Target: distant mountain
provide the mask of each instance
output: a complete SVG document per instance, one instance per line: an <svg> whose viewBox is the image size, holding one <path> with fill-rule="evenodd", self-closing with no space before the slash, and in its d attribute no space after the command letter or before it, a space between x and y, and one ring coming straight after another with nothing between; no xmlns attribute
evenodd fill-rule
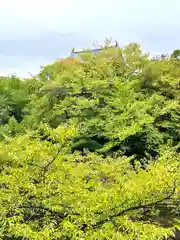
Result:
<svg viewBox="0 0 180 240"><path fill-rule="evenodd" d="M93 41L98 39L93 39L93 36L88 35L84 33L78 35L70 33L68 34L61 34L55 31L48 31L43 34L33 39L4 40L0 40L0 55L9 56L14 56L30 58L39 57L51 59L63 58L64 57L69 56L73 47L77 50L89 47L93 47L92 46ZM127 44L133 41L137 42L148 51L152 52L153 54L161 52L162 53L170 51L175 48L179 48L180 33L179 28L180 27L172 28L167 27L166 29L158 28L155 30L150 29L150 31L142 31L133 29L122 32L117 32L116 37L112 40L116 40L121 44Z"/></svg>
<svg viewBox="0 0 180 240"><path fill-rule="evenodd" d="M37 56L50 58L55 59L61 57L68 56L70 53L71 49L75 46L81 46L85 47L90 41L87 37L83 36L76 36L72 34L60 34L54 31L49 31L33 40L24 39L22 40L0 40L0 54L2 55L9 56L30 57L35 57Z"/></svg>
<svg viewBox="0 0 180 240"><path fill-rule="evenodd" d="M77 34L61 34L55 31L48 31L36 37L29 39L27 38L15 40L0 40L0 75L5 75L13 73L23 76L28 76L28 72L34 74L38 72L41 65L45 65L51 63L57 59L66 57L70 55L74 46L76 51L81 50L84 48L92 48L92 43L97 40L100 41L99 37L94 35L88 35L87 33ZM113 37L113 40L117 40L121 46L128 43L132 42L136 42L140 44L145 51L150 51L154 55L164 53L171 53L175 49L180 47L180 36L179 25L173 28L167 27L163 29L162 28L150 29L147 28L146 31L142 29L133 28L116 31L116 33ZM101 36L101 44L104 37L106 36Z"/></svg>
<svg viewBox="0 0 180 240"><path fill-rule="evenodd" d="M167 27L167 28L156 29L156 31L152 31L141 37L141 41L143 45L144 44L148 46L149 50L150 51L154 54L170 53L175 49L179 49L180 47L180 28L179 26L175 26L177 27L171 28Z"/></svg>

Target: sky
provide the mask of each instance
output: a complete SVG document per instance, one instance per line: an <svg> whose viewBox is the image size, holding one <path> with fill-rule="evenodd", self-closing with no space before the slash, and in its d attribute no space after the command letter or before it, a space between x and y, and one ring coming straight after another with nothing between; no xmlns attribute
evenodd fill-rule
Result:
<svg viewBox="0 0 180 240"><path fill-rule="evenodd" d="M0 75L16 74L21 77L26 77L29 73L34 74L38 73L40 67L53 62L58 58L67 57L70 53L72 48L79 49L90 47L94 44L102 44L106 37L110 37L114 40L118 41L119 45L124 45L133 42L139 43L144 51L149 52L154 55L162 53L168 53L180 47L180 0L65 0L5 0L7 1L0 0Z"/></svg>

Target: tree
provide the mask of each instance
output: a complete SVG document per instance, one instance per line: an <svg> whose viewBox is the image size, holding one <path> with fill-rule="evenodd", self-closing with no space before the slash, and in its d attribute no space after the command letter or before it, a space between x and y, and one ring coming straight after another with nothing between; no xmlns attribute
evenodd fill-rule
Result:
<svg viewBox="0 0 180 240"><path fill-rule="evenodd" d="M176 51L175 49L171 55L171 58L179 60L180 58L180 49L176 49Z"/></svg>
<svg viewBox="0 0 180 240"><path fill-rule="evenodd" d="M168 56L150 59L148 54L143 53L138 44L132 43L122 48L118 46L110 48L110 41L106 41L105 46L96 56L87 50L80 56L82 60L68 58L41 68L40 73L31 79L21 80L14 76L6 78L2 77L0 83L0 217L0 239L28 239L52 240L67 239L133 239L150 239L169 240L178 235L180 211L179 205L180 201L179 193L180 189L179 161L180 147L180 108L179 104L180 88L180 71L177 51L173 58Z"/></svg>

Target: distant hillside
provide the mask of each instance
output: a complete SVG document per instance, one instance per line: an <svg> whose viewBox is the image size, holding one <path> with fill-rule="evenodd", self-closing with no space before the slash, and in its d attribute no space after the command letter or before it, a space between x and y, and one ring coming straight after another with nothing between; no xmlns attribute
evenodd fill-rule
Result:
<svg viewBox="0 0 180 240"><path fill-rule="evenodd" d="M0 54L4 55L15 56L21 56L32 57L39 56L43 57L54 58L66 56L69 54L70 49L71 49L75 46L86 46L88 43L88 39L86 39L86 37L77 36L73 34L62 35L58 33L51 31L40 36L39 38L33 39L27 40L29 39L17 40L0 40Z"/></svg>

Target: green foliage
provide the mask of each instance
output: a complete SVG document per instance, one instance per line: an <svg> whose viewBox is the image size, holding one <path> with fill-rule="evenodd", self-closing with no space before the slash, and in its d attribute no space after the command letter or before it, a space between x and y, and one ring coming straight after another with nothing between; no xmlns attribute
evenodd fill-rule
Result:
<svg viewBox="0 0 180 240"><path fill-rule="evenodd" d="M179 104L180 88L180 62L178 58L178 50L174 51L171 56L162 56L158 58L150 59L148 54L143 53L138 44L133 43L121 48L110 47L107 40L104 49L95 57L89 50L84 52L79 59L65 59L43 67L39 75L32 79L21 80L14 76L0 79L0 239L13 239L17 240L26 239L50 240L71 239L114 239L135 240L172 239L172 235L177 235L177 230L180 226L180 198L179 194L180 188L179 162L180 144L180 108Z"/></svg>
<svg viewBox="0 0 180 240"><path fill-rule="evenodd" d="M170 150L164 150L163 155L159 158L158 162L149 164L148 171L140 170L137 165L138 173L135 173L130 167L128 159L122 157L114 159L109 158L103 159L94 154L90 154L86 157L82 157L78 155L67 155L63 149L63 145L69 138L74 136L74 127L69 127L67 130L61 127L52 131L52 135L60 141L55 145L42 141L34 140L32 135L26 135L9 140L8 144L2 148L0 153L1 157L1 212L0 223L2 236L26 237L28 239L98 239L124 239L163 239L163 236L170 235L173 224L179 224L174 212L179 210L178 200L179 202L179 156ZM163 214L163 208L168 208L168 217L164 216L165 219L161 220ZM168 228L164 228L158 224L163 224Z"/></svg>
<svg viewBox="0 0 180 240"><path fill-rule="evenodd" d="M179 60L180 58L180 49L176 49L176 51L175 49L171 55L172 58L177 59Z"/></svg>

